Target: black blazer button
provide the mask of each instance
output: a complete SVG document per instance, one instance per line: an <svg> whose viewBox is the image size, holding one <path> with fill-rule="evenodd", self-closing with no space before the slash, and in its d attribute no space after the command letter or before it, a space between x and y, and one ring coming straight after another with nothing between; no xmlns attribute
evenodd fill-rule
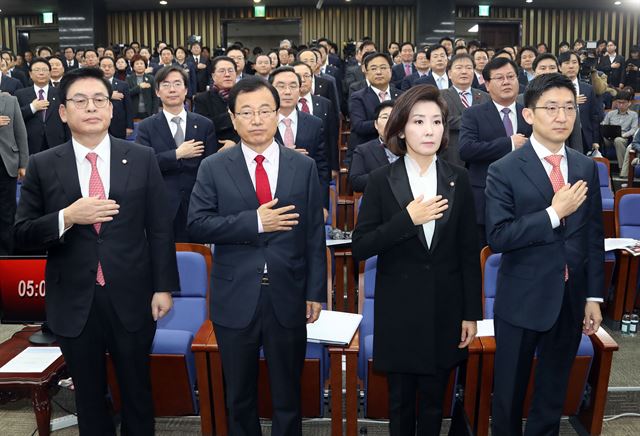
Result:
<svg viewBox="0 0 640 436"><path fill-rule="evenodd" d="M104 241L103 240L102 238L98 238L97 241L98 244L100 244Z"/></svg>

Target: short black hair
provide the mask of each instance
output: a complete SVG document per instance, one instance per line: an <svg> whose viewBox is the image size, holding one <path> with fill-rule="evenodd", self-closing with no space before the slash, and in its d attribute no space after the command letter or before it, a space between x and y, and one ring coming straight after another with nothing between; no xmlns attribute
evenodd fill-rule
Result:
<svg viewBox="0 0 640 436"><path fill-rule="evenodd" d="M115 66L115 59L113 57L109 56L101 56L99 60L99 65L100 65L102 61L106 59L107 60L111 60L113 62L114 68Z"/></svg>
<svg viewBox="0 0 640 436"><path fill-rule="evenodd" d="M435 44L437 45L430 46L427 50L426 52L427 56L428 59L431 60L431 54L436 50L441 49L445 51L445 55L447 52L447 51L445 47L439 44Z"/></svg>
<svg viewBox="0 0 640 436"><path fill-rule="evenodd" d="M541 61L549 59L554 61L559 68L558 60L554 54L548 52L547 53L543 53L537 56L533 63L532 67L534 71L535 71L538 65Z"/></svg>
<svg viewBox="0 0 640 436"><path fill-rule="evenodd" d="M299 60L301 55L305 52L309 52L313 53L316 59L316 62L320 61L319 60L318 51L311 48L307 48L299 51L296 56L296 59Z"/></svg>
<svg viewBox="0 0 640 436"><path fill-rule="evenodd" d="M47 66L49 71L51 71L51 66L47 59L46 59L42 57L36 57L34 58L33 58L30 65L29 64L29 69L30 73L33 69L33 66L37 63L43 63Z"/></svg>
<svg viewBox="0 0 640 436"><path fill-rule="evenodd" d="M303 62L299 61L292 62L294 63L287 65L290 67L300 66L304 66L309 69L310 72L313 76L313 69L307 64ZM282 68L281 66L280 68Z"/></svg>
<svg viewBox="0 0 640 436"><path fill-rule="evenodd" d="M628 91L623 89L623 90L618 91L617 95L614 98L614 100L619 100L630 101L634 99L634 94Z"/></svg>
<svg viewBox="0 0 640 436"><path fill-rule="evenodd" d="M367 54L364 59L363 62L365 69L368 69L368 66L371 61L375 58L381 57L382 58L388 63L389 67L393 67L393 62L390 55L389 55L385 53L377 52L374 52Z"/></svg>
<svg viewBox="0 0 640 436"><path fill-rule="evenodd" d="M231 89L228 98L228 106L230 111L235 115L235 106L237 98L240 94L255 92L262 88L268 89L271 93L275 102L275 109L279 111L280 103L279 94L274 87L263 79L258 77L248 76L234 85Z"/></svg>
<svg viewBox="0 0 640 436"><path fill-rule="evenodd" d="M486 56L489 57L487 50L487 49L480 47L481 48L477 48L471 56L475 56L476 53L485 53Z"/></svg>
<svg viewBox="0 0 640 436"><path fill-rule="evenodd" d="M526 88L524 95L524 107L531 108L535 107L543 93L553 88L564 88L570 91L574 97L574 101L576 97L576 91L572 81L564 75L557 73L550 73L537 76L530 82Z"/></svg>
<svg viewBox="0 0 640 436"><path fill-rule="evenodd" d="M92 48L89 48L84 51L84 55L86 58L86 54L92 52L96 54L96 57L98 57L98 54L96 50Z"/></svg>
<svg viewBox="0 0 640 436"><path fill-rule="evenodd" d="M518 59L520 59L522 55L525 51L529 51L533 53L535 58L538 54L537 50L535 47L528 45L526 45L521 48L518 54Z"/></svg>
<svg viewBox="0 0 640 436"><path fill-rule="evenodd" d="M428 57L426 56L426 52L423 50L416 50L414 54L413 59L414 62L417 61L418 55L423 54L424 54L428 61Z"/></svg>
<svg viewBox="0 0 640 436"><path fill-rule="evenodd" d="M160 55L165 51L170 51L172 55L174 54L174 50L169 46L167 45L161 49L159 53Z"/></svg>
<svg viewBox="0 0 640 436"><path fill-rule="evenodd" d="M448 72L455 63L463 59L468 59L472 64L474 70L475 68L475 62L473 58L470 54L466 53L461 53L459 54L455 54L448 62L446 71Z"/></svg>
<svg viewBox="0 0 640 436"><path fill-rule="evenodd" d="M489 61L484 68L482 72L483 79L486 81L491 81L491 75L492 71L499 69L507 65L511 65L516 75L518 74L518 67L516 63L511 59L495 57Z"/></svg>
<svg viewBox="0 0 640 436"><path fill-rule="evenodd" d="M394 44L400 46L400 44L396 41L393 41L389 42L389 43L387 47L388 48L392 45Z"/></svg>
<svg viewBox="0 0 640 436"><path fill-rule="evenodd" d="M230 51L240 51L245 59L246 59L246 56L242 46L236 44L227 48L226 53L228 55Z"/></svg>
<svg viewBox="0 0 640 436"><path fill-rule="evenodd" d="M514 61L512 53L503 48L501 49L500 49L494 53L494 57L498 57L503 54L506 54L510 56L508 57Z"/></svg>
<svg viewBox="0 0 640 436"><path fill-rule="evenodd" d="M235 61L231 58L227 56L223 55L222 56L218 56L213 59L212 64L211 70L212 74L214 73L218 63L222 61L230 62L234 67L235 70L237 70L237 65Z"/></svg>
<svg viewBox="0 0 640 436"><path fill-rule="evenodd" d="M439 45L442 45L442 42L447 41L451 42L453 45L454 41L449 37L442 37L438 42Z"/></svg>
<svg viewBox="0 0 640 436"><path fill-rule="evenodd" d="M399 46L401 51L404 46L409 45L410 45L413 51L415 49L415 45L412 42L406 41Z"/></svg>
<svg viewBox="0 0 640 436"><path fill-rule="evenodd" d="M561 41L558 45L559 48L564 47L562 46L570 47L570 46L569 42L565 41Z"/></svg>
<svg viewBox="0 0 640 436"><path fill-rule="evenodd" d="M363 40L359 48L358 49L359 52L362 53L365 47L368 46L373 46L376 51L377 51L377 45L372 40L366 39L364 40Z"/></svg>
<svg viewBox="0 0 640 436"><path fill-rule="evenodd" d="M157 72L155 76L155 87L157 91L160 86L161 82L163 82L167 78L170 73L175 72L179 72L185 87L188 87L188 78L186 73L184 69L175 65L171 65L160 68Z"/></svg>
<svg viewBox="0 0 640 436"><path fill-rule="evenodd" d="M559 65L561 65L565 62L569 62L572 56L574 56L577 60L579 65L580 63L581 65L580 56L574 51L568 51L566 52L560 53L557 59Z"/></svg>
<svg viewBox="0 0 640 436"><path fill-rule="evenodd" d="M64 75L63 75L59 85L59 91L61 102L61 104L66 104L68 90L76 81L89 78L98 80L104 85L107 91L107 96L111 96L112 92L112 87L108 80L104 76L102 70L98 68L80 68L67 71Z"/></svg>
<svg viewBox="0 0 640 436"><path fill-rule="evenodd" d="M269 78L269 83L272 85L274 81L276 76L282 73L286 73L287 72L295 74L296 77L299 85L301 84L301 77L296 73L294 68L291 66L280 66L270 73Z"/></svg>
<svg viewBox="0 0 640 436"><path fill-rule="evenodd" d="M63 48L63 52L64 52L68 49L72 50L73 53L75 53L76 49L75 51L74 47L70 46L67 46Z"/></svg>
<svg viewBox="0 0 640 436"><path fill-rule="evenodd" d="M374 112L374 120L377 120L379 116L383 109L388 108L393 108L395 103L395 100L385 100L377 105Z"/></svg>

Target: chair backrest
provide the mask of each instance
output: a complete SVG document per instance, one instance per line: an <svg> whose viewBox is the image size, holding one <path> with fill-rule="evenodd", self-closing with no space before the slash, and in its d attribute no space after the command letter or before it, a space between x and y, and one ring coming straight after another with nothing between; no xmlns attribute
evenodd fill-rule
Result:
<svg viewBox="0 0 640 436"><path fill-rule="evenodd" d="M481 255L481 261L482 277L483 307L484 319L493 319L494 315L494 304L496 292L497 276L501 260L501 253L492 253L489 247L487 246L483 248Z"/></svg>
<svg viewBox="0 0 640 436"><path fill-rule="evenodd" d="M617 191L615 197L615 213L616 237L640 239L640 188L625 188Z"/></svg>
<svg viewBox="0 0 640 436"><path fill-rule="evenodd" d="M337 189L335 183L331 183L329 186L329 205L328 216L327 220L325 224L330 227L335 227L337 224L337 204L338 196Z"/></svg>
<svg viewBox="0 0 640 436"><path fill-rule="evenodd" d="M362 199L363 194L358 192L354 192L353 201L354 199L354 228L357 223L358 219L359 210L361 205Z"/></svg>
<svg viewBox="0 0 640 436"><path fill-rule="evenodd" d="M604 158L595 158L598 170L600 191L603 200L608 199L613 199L614 197L613 193L610 186L610 175L609 170L608 159ZM603 162L606 161L607 163Z"/></svg>
<svg viewBox="0 0 640 436"><path fill-rule="evenodd" d="M375 291L376 272L377 262L377 256L373 256L365 261L363 266L360 271L359 286L359 313L363 315L363 318L360 327L360 337L363 338L369 334L373 334L373 310Z"/></svg>
<svg viewBox="0 0 640 436"><path fill-rule="evenodd" d="M183 251L176 252L180 284L180 292L174 293L173 298L174 307L165 317L158 321L158 328L163 329L182 330L191 331L194 335L207 318L207 295L209 278L207 272L207 267L205 256L199 253Z"/></svg>

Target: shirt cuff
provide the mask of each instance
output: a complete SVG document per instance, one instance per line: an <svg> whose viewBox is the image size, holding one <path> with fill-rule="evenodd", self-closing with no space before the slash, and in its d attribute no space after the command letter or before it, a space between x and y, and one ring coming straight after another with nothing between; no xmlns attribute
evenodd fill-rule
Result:
<svg viewBox="0 0 640 436"><path fill-rule="evenodd" d="M604 302L603 298L592 297L588 297L586 300L588 302L595 302L602 303Z"/></svg>
<svg viewBox="0 0 640 436"><path fill-rule="evenodd" d="M515 149L515 144L513 138L510 138L512 150L513 152Z"/></svg>
<svg viewBox="0 0 640 436"><path fill-rule="evenodd" d="M37 111L34 105L32 104L30 104L30 109L32 113L32 114L36 114Z"/></svg>
<svg viewBox="0 0 640 436"><path fill-rule="evenodd" d="M61 209L58 214L58 224L59 238L63 238L61 237L73 226L70 226L66 228L64 226L64 209Z"/></svg>
<svg viewBox="0 0 640 436"><path fill-rule="evenodd" d="M552 206L549 206L546 210L546 211L549 216L550 221L553 229L554 229L560 226L560 220L555 210L554 210Z"/></svg>
<svg viewBox="0 0 640 436"><path fill-rule="evenodd" d="M260 212L256 211L257 217L258 229L258 233L264 233L264 230L259 213Z"/></svg>

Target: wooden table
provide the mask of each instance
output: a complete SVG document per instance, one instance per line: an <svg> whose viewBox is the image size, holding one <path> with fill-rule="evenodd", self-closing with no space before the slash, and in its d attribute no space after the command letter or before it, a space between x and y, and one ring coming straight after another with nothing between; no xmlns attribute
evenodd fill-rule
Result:
<svg viewBox="0 0 640 436"><path fill-rule="evenodd" d="M59 379L63 377L66 369L65 359L61 356L42 373L0 373L0 403L16 400L30 395L36 418L38 434L42 436L50 434L50 427L51 409L49 391L50 387L56 387ZM26 327L11 338L0 345L0 368L28 347L33 345L29 343L29 337L34 333L39 331L39 327Z"/></svg>

